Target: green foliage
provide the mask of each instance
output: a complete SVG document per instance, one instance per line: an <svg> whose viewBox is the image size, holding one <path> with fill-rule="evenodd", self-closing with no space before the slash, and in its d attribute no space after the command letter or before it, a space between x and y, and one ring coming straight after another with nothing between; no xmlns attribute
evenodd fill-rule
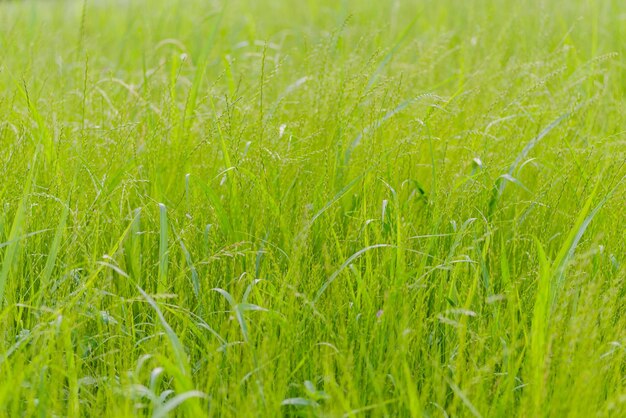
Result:
<svg viewBox="0 0 626 418"><path fill-rule="evenodd" d="M625 187L626 7L621 1L547 0L301 1L297 3L265 0L0 1L0 416L212 416L216 417L481 416L559 417L626 416L626 258Z"/></svg>

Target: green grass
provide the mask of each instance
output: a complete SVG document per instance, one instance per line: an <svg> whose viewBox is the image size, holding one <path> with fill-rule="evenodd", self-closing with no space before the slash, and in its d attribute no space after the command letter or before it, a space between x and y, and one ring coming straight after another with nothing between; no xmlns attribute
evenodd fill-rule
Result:
<svg viewBox="0 0 626 418"><path fill-rule="evenodd" d="M626 417L626 44L626 7L621 0L472 0L374 1L166 0L49 1L0 1L0 415L5 416L373 417L386 416L439 417Z"/></svg>

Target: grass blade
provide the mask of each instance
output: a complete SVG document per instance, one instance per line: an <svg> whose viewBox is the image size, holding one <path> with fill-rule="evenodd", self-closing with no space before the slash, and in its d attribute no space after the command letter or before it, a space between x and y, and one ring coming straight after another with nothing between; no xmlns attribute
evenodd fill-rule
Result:
<svg viewBox="0 0 626 418"><path fill-rule="evenodd" d="M163 203L159 203L160 224L159 245L159 258L158 281L157 293L164 293L168 287L168 258L169 254L168 245L168 227L167 208Z"/></svg>

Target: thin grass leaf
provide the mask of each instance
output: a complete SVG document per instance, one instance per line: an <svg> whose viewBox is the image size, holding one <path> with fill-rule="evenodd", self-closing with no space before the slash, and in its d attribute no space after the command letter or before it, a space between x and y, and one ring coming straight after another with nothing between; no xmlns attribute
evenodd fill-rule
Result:
<svg viewBox="0 0 626 418"><path fill-rule="evenodd" d="M11 272L18 257L19 251L19 242L18 238L22 233L24 226L26 215L26 206L28 197L37 169L37 160L38 152L36 151L32 159L30 170L22 191L22 196L16 210L11 228L7 240L9 243L6 248L2 260L2 268L0 271L0 307L4 306L5 299L4 295L8 279Z"/></svg>
<svg viewBox="0 0 626 418"><path fill-rule="evenodd" d="M159 258L158 281L157 289L158 293L164 293L168 287L168 265L169 261L168 236L168 226L167 209L165 205L159 202L160 225L159 242Z"/></svg>
<svg viewBox="0 0 626 418"><path fill-rule="evenodd" d="M153 414L153 418L162 418L166 417L178 407L186 401L190 399L195 398L206 399L207 395L202 392L197 390L193 390L175 396L160 407L156 408Z"/></svg>
<svg viewBox="0 0 626 418"><path fill-rule="evenodd" d="M358 258L363 254L371 250L379 248L388 248L393 246L389 244L378 244L369 246L358 251L349 257L336 271L331 274L318 291L315 296L313 300L314 303L318 301L319 299L328 287L348 265Z"/></svg>

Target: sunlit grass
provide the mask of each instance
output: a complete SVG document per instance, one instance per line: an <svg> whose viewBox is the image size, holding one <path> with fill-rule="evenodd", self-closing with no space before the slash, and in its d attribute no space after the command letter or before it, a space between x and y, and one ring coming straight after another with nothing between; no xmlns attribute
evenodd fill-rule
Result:
<svg viewBox="0 0 626 418"><path fill-rule="evenodd" d="M619 1L310 1L36 1L0 1L0 413L9 416L431 416L626 416L626 292L625 71L626 7Z"/></svg>

